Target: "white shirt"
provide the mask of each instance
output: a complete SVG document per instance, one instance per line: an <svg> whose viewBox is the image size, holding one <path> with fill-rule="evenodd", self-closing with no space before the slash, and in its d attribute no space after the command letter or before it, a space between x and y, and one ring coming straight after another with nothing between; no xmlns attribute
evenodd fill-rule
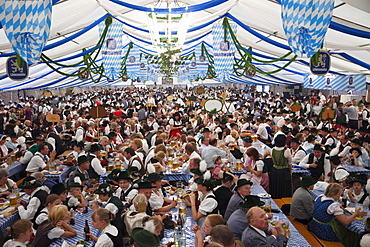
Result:
<svg viewBox="0 0 370 247"><path fill-rule="evenodd" d="M34 197L35 193L39 191L40 190L40 186L39 188L37 188L31 193L30 198L31 198L28 204L27 205L27 211L22 205L18 207L18 211L21 219L25 219L32 220L34 217L37 211L37 210L41 204L40 200L36 197Z"/></svg>
<svg viewBox="0 0 370 247"><path fill-rule="evenodd" d="M110 239L106 233L110 233L111 235L116 236L118 235L118 231L117 228L110 224L101 232L101 235L98 239L95 245L95 247L114 247L114 245L111 239Z"/></svg>
<svg viewBox="0 0 370 247"><path fill-rule="evenodd" d="M158 194L152 190L151 196L149 200L150 205L153 210L156 210L162 208L164 203L164 197L161 189L157 191L158 193Z"/></svg>
<svg viewBox="0 0 370 247"><path fill-rule="evenodd" d="M217 201L214 199L209 197L210 195L214 195L212 191L211 192L201 198L201 202L199 206L199 212L203 214L203 215L207 215L207 214L212 212L218 205Z"/></svg>
<svg viewBox="0 0 370 247"><path fill-rule="evenodd" d="M31 159L27 166L26 171L29 172L38 172L40 168L43 169L46 167L46 163L44 160L44 155L38 152L36 152L34 156ZM48 160L48 158L46 155L45 159Z"/></svg>
<svg viewBox="0 0 370 247"><path fill-rule="evenodd" d="M101 166L101 163L99 159L94 155L93 155L94 157L91 162L91 165L96 173L99 175L104 175L106 173L106 169Z"/></svg>
<svg viewBox="0 0 370 247"><path fill-rule="evenodd" d="M84 130L81 126L77 128L75 136L76 141L79 142L83 141L84 137Z"/></svg>
<svg viewBox="0 0 370 247"><path fill-rule="evenodd" d="M323 153L324 156L325 154L324 160L324 164L323 169L324 167L324 172L325 180L329 180L331 178L327 175L330 173L331 169L331 167L329 159L327 159L328 155ZM310 154L307 154L299 164L299 166L301 166L307 169L308 169L310 164L308 164ZM316 159L314 156L314 160Z"/></svg>

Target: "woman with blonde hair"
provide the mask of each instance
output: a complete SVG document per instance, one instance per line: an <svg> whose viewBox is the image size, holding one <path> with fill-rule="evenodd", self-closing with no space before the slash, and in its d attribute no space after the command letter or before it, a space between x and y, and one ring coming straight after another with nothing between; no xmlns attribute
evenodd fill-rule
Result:
<svg viewBox="0 0 370 247"><path fill-rule="evenodd" d="M191 229L195 232L195 247L198 247L205 246L205 243L210 243L210 234L213 228L218 225L225 225L225 222L222 216L218 214L209 214L206 218L203 225L203 230L206 236L203 239L203 234L201 228L197 225L193 225L195 226Z"/></svg>
<svg viewBox="0 0 370 247"><path fill-rule="evenodd" d="M315 200L314 204L313 215L313 219L309 223L309 228L315 235L324 240L331 241L340 241L346 246L351 246L351 240L347 239L351 234L349 230L347 231L345 226L349 225L355 218L359 216L363 216L367 214L367 212L362 212L360 208L356 209L352 215L348 217L344 216L344 211L341 204L339 200L343 192L343 188L341 184L333 183L326 188L324 195L320 196ZM335 234L339 232L341 234ZM350 245L344 244L346 243Z"/></svg>
<svg viewBox="0 0 370 247"><path fill-rule="evenodd" d="M70 221L70 213L68 210L67 206L63 205L56 205L50 210L47 221L45 221L38 227L35 238L33 242L33 246L42 247L46 247L61 237L72 237L77 235L77 231L66 223Z"/></svg>
<svg viewBox="0 0 370 247"><path fill-rule="evenodd" d="M94 246L97 247L123 247L123 241L122 236L118 230L115 226L111 225L111 222L113 218L113 214L106 209L102 208L100 208L92 214L91 219L92 217L92 224L94 228L100 230L102 234L98 237L97 237L90 233L86 234L91 237L92 240L96 242Z"/></svg>
<svg viewBox="0 0 370 247"><path fill-rule="evenodd" d="M30 240L31 237L33 233L32 224L29 220L22 219L17 221L10 227L6 227L6 233L9 238L10 236L10 239L2 246L5 247L11 247L15 246L20 247L24 247L28 246L25 243Z"/></svg>
<svg viewBox="0 0 370 247"><path fill-rule="evenodd" d="M132 211L127 211L124 217L124 221L126 226L126 230L129 235L130 237L131 235L132 229L143 226L143 219L151 217L146 214L146 209L148 204L146 196L142 194L137 194L133 200L133 204L134 210Z"/></svg>

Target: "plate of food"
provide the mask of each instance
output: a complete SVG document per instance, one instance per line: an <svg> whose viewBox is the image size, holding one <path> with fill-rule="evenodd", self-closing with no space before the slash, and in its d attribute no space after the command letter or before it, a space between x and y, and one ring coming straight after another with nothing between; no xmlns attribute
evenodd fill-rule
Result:
<svg viewBox="0 0 370 247"><path fill-rule="evenodd" d="M50 174L56 175L61 173L58 171L52 171Z"/></svg>
<svg viewBox="0 0 370 247"><path fill-rule="evenodd" d="M2 214L4 217L8 217L12 215L16 210L14 207L12 207L5 209L2 213Z"/></svg>
<svg viewBox="0 0 370 247"><path fill-rule="evenodd" d="M0 210L3 210L10 206L10 202L3 202L5 203L0 203Z"/></svg>
<svg viewBox="0 0 370 247"><path fill-rule="evenodd" d="M271 198L271 195L267 193L261 193L256 195L259 196L257 197L268 199L266 198Z"/></svg>

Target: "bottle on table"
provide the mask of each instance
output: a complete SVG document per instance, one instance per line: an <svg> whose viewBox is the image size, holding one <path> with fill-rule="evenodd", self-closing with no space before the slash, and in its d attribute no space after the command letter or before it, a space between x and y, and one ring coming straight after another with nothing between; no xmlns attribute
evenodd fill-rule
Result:
<svg viewBox="0 0 370 247"><path fill-rule="evenodd" d="M90 240L90 236L87 234L90 233L90 229L88 224L88 220L85 220L85 225L84 229L85 237L85 241L89 241Z"/></svg>
<svg viewBox="0 0 370 247"><path fill-rule="evenodd" d="M186 237L185 228L183 228L180 236L179 243L180 241L179 246L182 247L186 247Z"/></svg>

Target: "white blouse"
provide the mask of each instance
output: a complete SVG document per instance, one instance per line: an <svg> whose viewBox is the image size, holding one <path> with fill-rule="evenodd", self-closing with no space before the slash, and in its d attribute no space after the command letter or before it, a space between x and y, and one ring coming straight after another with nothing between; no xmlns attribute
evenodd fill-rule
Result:
<svg viewBox="0 0 370 247"><path fill-rule="evenodd" d="M149 200L150 205L153 210L156 210L162 208L164 203L164 196L161 189L159 189L156 194L153 190L151 196Z"/></svg>

